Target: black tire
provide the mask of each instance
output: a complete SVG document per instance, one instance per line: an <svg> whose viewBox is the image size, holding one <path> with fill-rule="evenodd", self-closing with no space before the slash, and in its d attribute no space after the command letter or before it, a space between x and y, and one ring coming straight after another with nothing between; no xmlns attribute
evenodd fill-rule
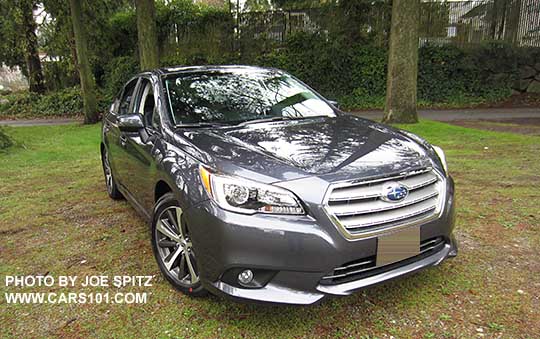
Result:
<svg viewBox="0 0 540 339"><path fill-rule="evenodd" d="M102 164L107 192L110 198L114 200L119 200L124 198L122 194L119 190L114 177L114 174L110 165L110 163L107 149L105 147L102 152Z"/></svg>
<svg viewBox="0 0 540 339"><path fill-rule="evenodd" d="M161 272L173 287L187 295L194 296L203 296L208 293L201 284L195 253L189 235L189 230L183 218L181 209L177 201L172 193L167 193L158 200L154 208L151 232L152 232L152 247L154 255Z"/></svg>

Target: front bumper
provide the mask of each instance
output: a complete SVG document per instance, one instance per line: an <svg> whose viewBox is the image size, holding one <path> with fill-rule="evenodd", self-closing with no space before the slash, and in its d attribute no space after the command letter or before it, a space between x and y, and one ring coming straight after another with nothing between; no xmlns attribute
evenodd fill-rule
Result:
<svg viewBox="0 0 540 339"><path fill-rule="evenodd" d="M296 304L313 304L327 296L338 295L348 295L360 289L417 271L423 268L437 265L447 258L457 255L457 246L452 233L454 222L453 182L449 180L444 210L439 218L420 226L420 241L437 237L444 238L444 245L436 252L415 260L405 260L402 265L394 263L395 269L375 271L373 275L357 280L333 285L321 284L321 278L344 263L375 255L377 250L377 238L372 238L352 241L345 238L332 223L329 219L317 214L303 216L245 215L225 211L209 200L184 211L197 257L202 283L208 291L237 299L265 302ZM226 271L237 268L244 268L275 271L275 275L264 286L257 288L247 288L236 286L222 279Z"/></svg>
<svg viewBox="0 0 540 339"><path fill-rule="evenodd" d="M330 295L339 296L345 296L366 287L373 285L398 277L412 273L427 267L439 265L442 261L457 254L457 247L453 237L450 242L445 244L442 250L426 258L411 263L390 271L374 275L367 278L337 285L316 285L316 291L303 291L290 288L286 284L287 280L294 279L294 276L287 277L288 273L283 275L285 284L280 284L279 280L272 282L261 288L257 289L248 289L235 287L221 281L213 282L210 290L235 298L246 299L265 302L309 305L318 302L325 297ZM305 274L298 278L305 279L316 278L321 276L315 275Z"/></svg>

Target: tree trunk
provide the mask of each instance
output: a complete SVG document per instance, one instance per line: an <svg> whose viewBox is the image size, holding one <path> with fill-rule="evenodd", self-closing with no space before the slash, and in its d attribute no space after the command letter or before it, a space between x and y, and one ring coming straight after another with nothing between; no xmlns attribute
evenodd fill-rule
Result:
<svg viewBox="0 0 540 339"><path fill-rule="evenodd" d="M519 31L519 27L521 15L522 5L522 0L514 0L516 1L511 1L507 3L509 10L508 18L505 33L505 41L509 42L516 46L519 46L518 35Z"/></svg>
<svg viewBox="0 0 540 339"><path fill-rule="evenodd" d="M75 39L73 31L73 29L69 29L68 32L69 43L72 60L72 64L76 66L74 67L77 68L78 62L76 47ZM71 81L75 84L81 81L80 80L79 74L77 70L74 70L71 75L72 76L72 80Z"/></svg>
<svg viewBox="0 0 540 339"><path fill-rule="evenodd" d="M29 1L20 2L22 18L22 23L24 31L25 41L24 45L25 47L25 59L27 67L29 88L30 92L39 93L45 93L44 79L41 61L39 57L36 29L36 24L33 15L33 3Z"/></svg>
<svg viewBox="0 0 540 339"><path fill-rule="evenodd" d="M88 55L88 50L86 34L82 18L81 7L81 0L70 0L71 15L77 55L77 65L79 73L81 87L83 100L85 117L84 122L86 124L92 124L98 122L98 118L97 103L95 93L95 81L90 66Z"/></svg>
<svg viewBox="0 0 540 339"><path fill-rule="evenodd" d="M386 102L383 122L392 123L414 123L418 122L417 110L417 87L418 65L418 26L419 20L420 0L393 0L392 5L391 31L390 36L387 81Z"/></svg>
<svg viewBox="0 0 540 339"><path fill-rule="evenodd" d="M141 70L147 70L159 67L159 50L158 46L155 7L154 0L136 0L137 29L138 35L138 42Z"/></svg>

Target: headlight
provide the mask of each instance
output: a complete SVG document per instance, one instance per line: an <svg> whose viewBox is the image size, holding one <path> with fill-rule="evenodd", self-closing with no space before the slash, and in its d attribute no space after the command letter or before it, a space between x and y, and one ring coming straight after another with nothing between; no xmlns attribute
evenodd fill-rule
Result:
<svg viewBox="0 0 540 339"><path fill-rule="evenodd" d="M282 188L276 186L263 184L241 178L213 173L201 166L200 169L200 177L210 197L222 208L231 211L249 214L259 213L280 214L292 214L297 215L305 213L299 201L294 194Z"/></svg>
<svg viewBox="0 0 540 339"><path fill-rule="evenodd" d="M432 147L439 158L443 166L445 173L448 174L448 169L446 159L444 152L440 147L432 145Z"/></svg>
<svg viewBox="0 0 540 339"><path fill-rule="evenodd" d="M440 147L432 145L424 139L418 136L417 135L404 130L401 130L401 132L422 145L427 148L432 147L436 154L439 158L443 167L445 174L448 174L448 171L446 159L444 152Z"/></svg>

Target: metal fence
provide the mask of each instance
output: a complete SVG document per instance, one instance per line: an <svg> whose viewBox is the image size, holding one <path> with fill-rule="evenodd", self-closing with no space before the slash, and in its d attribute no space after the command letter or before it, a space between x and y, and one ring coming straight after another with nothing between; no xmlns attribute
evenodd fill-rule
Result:
<svg viewBox="0 0 540 339"><path fill-rule="evenodd" d="M427 2L422 4L421 42L450 43L460 45L476 44L485 41L505 41L516 46L531 46L540 47L540 0L477 0L475 1Z"/></svg>
<svg viewBox="0 0 540 339"><path fill-rule="evenodd" d="M421 2L420 43L454 44L461 46L496 40L503 41L519 46L531 46L540 47L540 0L472 0L468 1L425 1ZM245 41L256 40L262 38L277 42L282 42L293 33L304 32L326 34L347 31L347 26L354 25L355 30L370 36L380 43L387 42L390 25L391 7L387 2L375 1L368 4L363 13L352 14L338 6L312 9L287 11L248 12L238 14L238 38Z"/></svg>
<svg viewBox="0 0 540 339"><path fill-rule="evenodd" d="M162 47L164 55L187 57L200 55L210 59L219 58L232 52L244 57L248 60L270 50L278 48L290 37L301 32L323 36L329 40L338 39L347 43L367 43L386 48L390 31L391 15L391 1L371 1L349 0L341 2L336 6L326 6L301 10L254 12L226 13L183 24L173 23ZM420 45L431 44L448 44L466 47L488 41L504 41L517 47L529 46L540 47L540 0L489 0L443 1L430 0L421 2L421 19L419 25Z"/></svg>

